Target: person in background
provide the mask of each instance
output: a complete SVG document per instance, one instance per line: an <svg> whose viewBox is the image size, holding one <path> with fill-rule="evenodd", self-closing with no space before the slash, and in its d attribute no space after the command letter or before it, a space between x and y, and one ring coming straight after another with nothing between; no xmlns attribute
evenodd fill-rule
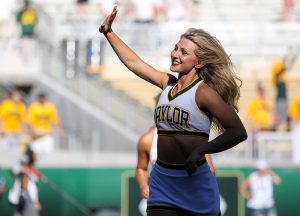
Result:
<svg viewBox="0 0 300 216"><path fill-rule="evenodd" d="M300 87L298 91L298 92L295 96L291 102L289 106L288 114L292 121L292 146L293 162L299 164L300 162Z"/></svg>
<svg viewBox="0 0 300 216"><path fill-rule="evenodd" d="M195 14L195 16L190 17L190 20L193 22L201 22L202 16L202 3L204 3L200 0L191 0L190 3L189 10L191 14Z"/></svg>
<svg viewBox="0 0 300 216"><path fill-rule="evenodd" d="M149 24L153 23L157 21L158 9L158 1L160 0L142 0L144 1L136 0L130 0L129 2L129 6L128 11L129 9L129 14L134 23L139 24Z"/></svg>
<svg viewBox="0 0 300 216"><path fill-rule="evenodd" d="M149 191L148 179L149 171L149 164L151 167L155 164L157 157L157 130L155 126L152 126L149 130L144 133L139 139L137 145L137 163L135 171L135 176L140 189L141 195L145 200L148 199ZM160 92L159 94L154 97L155 106L156 105L158 101L161 94ZM144 212L146 215L146 209L145 207Z"/></svg>
<svg viewBox="0 0 300 216"><path fill-rule="evenodd" d="M37 155L31 148L29 144L25 152L25 162L22 166L22 172L27 173L31 180L37 184L40 179L41 181L42 175L35 167L35 164L37 160Z"/></svg>
<svg viewBox="0 0 300 216"><path fill-rule="evenodd" d="M43 175L35 168L35 163L37 159L36 153L31 149L28 144L27 148L18 164L15 165L12 170L12 174L15 178L13 186L9 191L8 199L10 203L14 205L16 209L14 216L33 216L38 215L38 213L41 209L41 205L39 201L38 192L38 182L42 179Z"/></svg>
<svg viewBox="0 0 300 216"><path fill-rule="evenodd" d="M282 18L281 20L286 22L291 21L291 18L295 7L295 3L296 4L294 0L282 0Z"/></svg>
<svg viewBox="0 0 300 216"><path fill-rule="evenodd" d="M157 129L154 127L152 127L142 135L139 140L137 146L137 150L138 156L136 169L135 174L141 193L141 196L146 199L148 198L149 194L148 175L149 177L149 165L152 166L155 164L157 156ZM215 174L215 167L212 160L211 155L205 155L207 161L209 165L210 169L213 174Z"/></svg>
<svg viewBox="0 0 300 216"><path fill-rule="evenodd" d="M240 186L240 192L243 197L247 200L247 206L251 211L253 216L277 216L277 212L273 192L273 185L279 185L281 182L281 178L269 168L267 162L264 160L259 160L256 165L256 171L252 172L247 178L247 179L242 182Z"/></svg>
<svg viewBox="0 0 300 216"><path fill-rule="evenodd" d="M137 148L137 164L135 172L135 176L140 189L141 195L143 199L139 206L140 210L144 216L145 214L146 216L147 201L149 194L149 186L148 182L149 178L149 174L151 167L155 164L157 157L157 128L154 126L147 131L142 135L138 141ZM207 161L209 165L211 172L215 175L215 167L213 163L211 155L205 155ZM154 99L156 105L161 94L160 92Z"/></svg>
<svg viewBox="0 0 300 216"><path fill-rule="evenodd" d="M248 105L247 110L247 115L249 123L252 136L251 135L253 157L257 157L258 155L257 143L256 136L260 131L267 131L271 129L271 115L272 111L271 104L263 86L260 82L257 85L256 95L251 100Z"/></svg>
<svg viewBox="0 0 300 216"><path fill-rule="evenodd" d="M158 21L160 7L158 2L162 0L129 0L127 11L128 16L124 16L129 18L131 26L132 32L127 32L131 34L132 41L128 42L136 47L153 47L157 43L156 38L151 37L154 30L159 31L159 26L157 25ZM148 43L144 43L145 39Z"/></svg>
<svg viewBox="0 0 300 216"><path fill-rule="evenodd" d="M149 171L150 173L149 167L150 165L150 169L155 164L157 157L157 131L156 126L152 127L141 136L138 142L137 147L138 158L137 159L137 164L135 172L135 176L140 189L140 192L143 199L142 203L140 205L140 211L144 214L142 215L146 215L146 206L147 208L146 201L149 196L149 182L148 184L149 176ZM205 157L212 173L215 174L215 167L212 160L211 155L205 155Z"/></svg>
<svg viewBox="0 0 300 216"><path fill-rule="evenodd" d="M41 206L38 200L38 194L37 189L33 182L30 179L27 173L23 172L22 172L17 176L17 180L15 180L13 188L14 192L10 191L9 196L9 202L15 206L15 210L13 216L38 216L41 209Z"/></svg>
<svg viewBox="0 0 300 216"><path fill-rule="evenodd" d="M23 173L27 174L30 180L37 186L38 182L42 179L43 175L36 169L35 164L37 160L37 154L31 149L30 145L28 145L20 160L12 169L12 175L17 179L18 176L22 173Z"/></svg>
<svg viewBox="0 0 300 216"><path fill-rule="evenodd" d="M24 63L30 63L29 60L34 56L35 52L35 39L37 35L36 33L36 29L38 21L38 17L37 13L31 6L31 2L28 0L24 0L24 5L17 13L16 18L17 24L19 24L21 31L21 52Z"/></svg>
<svg viewBox="0 0 300 216"><path fill-rule="evenodd" d="M288 52L283 58L278 60L274 62L273 66L272 75L272 81L275 87L276 94L275 103L275 110L273 128L275 130L290 130L290 120L287 114L288 106L288 72L292 67L297 59L297 58L299 54L300 47L291 47Z"/></svg>
<svg viewBox="0 0 300 216"><path fill-rule="evenodd" d="M154 112L155 123L158 130L157 149L157 160L151 171L149 183L149 196L147 202L147 216L162 216L197 215L201 214L215 216L220 215L220 204L218 184L215 177L212 173L204 155L224 151L235 146L247 138L246 130L236 112L240 86L238 78L232 70L231 60L217 39L202 29L188 29L180 38L171 52L171 71L178 74L178 78L172 74L159 71L145 62L113 32L111 26L117 14L116 6L110 15L106 17L99 29L108 41L119 58L125 66L139 77L162 89L162 92ZM208 142L212 121L221 133L214 139Z"/></svg>
<svg viewBox="0 0 300 216"><path fill-rule="evenodd" d="M31 38L35 36L36 35L35 30L37 23L38 19L36 11L32 8L31 9L31 4L29 0L24 0L24 5L17 13L16 22L20 25L21 29L21 37L27 37Z"/></svg>
<svg viewBox="0 0 300 216"><path fill-rule="evenodd" d="M89 7L89 0L76 0L76 19L79 21L83 21L83 22L87 20L88 16L87 18Z"/></svg>
<svg viewBox="0 0 300 216"><path fill-rule="evenodd" d="M165 19L168 22L172 22L189 21L191 18L190 9L191 11L191 4L189 0L163 0L163 4Z"/></svg>
<svg viewBox="0 0 300 216"><path fill-rule="evenodd" d="M1 104L0 111L0 130L2 137L1 136L0 146L1 148L12 149L17 149L19 146L19 139L21 135L25 132L26 126L26 106L22 99L20 92L17 90L12 90L9 94L8 98L4 100Z"/></svg>
<svg viewBox="0 0 300 216"><path fill-rule="evenodd" d="M28 115L27 119L33 135L33 141L31 145L33 150L38 153L44 152L45 153L51 153L54 149L54 145L53 128L55 128L59 136L62 132L60 121L55 105L46 99L46 94L42 93L38 95L37 100L31 103L28 109Z"/></svg>

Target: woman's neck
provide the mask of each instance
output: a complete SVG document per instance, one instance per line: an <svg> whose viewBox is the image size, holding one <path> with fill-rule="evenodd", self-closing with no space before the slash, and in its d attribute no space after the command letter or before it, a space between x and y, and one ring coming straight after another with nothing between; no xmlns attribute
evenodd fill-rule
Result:
<svg viewBox="0 0 300 216"><path fill-rule="evenodd" d="M192 72L189 72L191 73L181 75L181 74L179 75L177 85L177 91L179 91L187 87L188 86L197 79L199 78L198 74L195 72L196 73Z"/></svg>

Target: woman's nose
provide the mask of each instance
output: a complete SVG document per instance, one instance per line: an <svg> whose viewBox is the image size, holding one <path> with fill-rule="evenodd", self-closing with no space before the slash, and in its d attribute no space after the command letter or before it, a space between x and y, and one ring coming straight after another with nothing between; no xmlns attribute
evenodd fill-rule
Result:
<svg viewBox="0 0 300 216"><path fill-rule="evenodd" d="M172 57L178 57L178 52L177 51L173 51L171 54Z"/></svg>

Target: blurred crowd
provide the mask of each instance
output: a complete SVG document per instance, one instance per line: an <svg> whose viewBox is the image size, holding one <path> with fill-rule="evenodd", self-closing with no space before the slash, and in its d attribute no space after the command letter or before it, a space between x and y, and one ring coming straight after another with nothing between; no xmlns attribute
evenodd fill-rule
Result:
<svg viewBox="0 0 300 216"><path fill-rule="evenodd" d="M55 104L49 101L45 93L41 92L37 95L36 99L27 105L24 100L20 90L12 89L6 99L0 102L0 151L9 149L16 152L21 153L18 159L10 169L10 173L13 178L13 184L10 186L6 184L6 178L3 177L0 168L0 200L7 191L7 198L13 210L13 216L38 216L42 210L42 206L39 199L39 181L48 184L48 179L35 166L38 156L52 153L56 148L54 136L62 134L62 128Z"/></svg>
<svg viewBox="0 0 300 216"><path fill-rule="evenodd" d="M250 127L253 149L253 156L256 157L258 156L256 139L259 132L266 131L292 131L292 140L294 159L295 162L300 162L299 156L299 144L300 142L299 135L300 113L300 87L293 98L289 98L289 75L289 71L297 60L299 53L299 47L295 47L290 49L284 57L274 62L272 69L272 85L275 91L275 97L272 99L266 89L266 84L261 82L257 82L256 93L249 103L247 109L248 124Z"/></svg>
<svg viewBox="0 0 300 216"><path fill-rule="evenodd" d="M34 101L27 106L22 99L22 96L18 90L12 90L9 94L7 98L2 101L0 105L0 131L1 135L0 140L0 149L14 149L24 151L29 145L35 151L49 153L53 151L55 145L53 137L53 129L57 129L57 134L61 134L61 126L55 105L46 99L46 95L44 93L40 93L35 101Z"/></svg>
<svg viewBox="0 0 300 216"><path fill-rule="evenodd" d="M74 0L65 4L75 5L76 9L75 12L79 19L83 19L90 14L90 6L97 7L97 11L99 11L99 15L105 16L112 11L113 6L118 6L122 11L122 19L131 20L134 22L143 23L161 22L180 21L201 21L202 7L201 7L205 0L127 0ZM19 31L21 36L33 36L37 24L40 11L36 9L35 5L43 5L42 1L36 0L0 0L0 37L8 38ZM295 10L296 1L292 0L281 0L281 9L278 16L279 16L278 21L290 21ZM15 24L17 24L18 29L13 29Z"/></svg>
<svg viewBox="0 0 300 216"><path fill-rule="evenodd" d="M34 101L27 106L23 99L20 90L14 89L9 94L0 104L0 150L9 149L16 152L21 152L21 158L12 168L11 173L14 179L13 187L9 188L5 187L6 182L4 178L0 176L0 199L5 190L8 190L8 199L10 203L14 208L14 216L38 216L41 209L41 207L38 196L38 183L43 177L45 181L45 178L35 167L38 153L49 153L54 152L55 144L53 136L55 128L58 134L61 134L61 127L59 118L54 104L47 100L45 93L40 93Z"/></svg>
<svg viewBox="0 0 300 216"><path fill-rule="evenodd" d="M143 28L144 24L149 25L159 23L195 22L203 22L203 6L204 0L116 0L72 0L65 4L73 8L66 11L62 11L62 13L73 14L72 17L77 21L86 21L92 16L104 17L111 12L113 7L117 5L120 12L119 12L122 21L132 23L139 27ZM40 22L43 5L42 1L36 0L0 0L0 57L2 53L3 55L9 46L14 46L18 48L24 64L30 62L30 57L34 56L39 48L37 44L40 34L46 26L40 27ZM282 2L280 11L275 21L281 21L285 22L293 20L292 15L296 13L295 0L281 0ZM15 41L11 43L12 39L16 39Z"/></svg>
<svg viewBox="0 0 300 216"><path fill-rule="evenodd" d="M114 5L123 8L123 18L132 20L135 22L144 22L148 23L155 22L190 21L200 21L202 17L201 18L202 7L201 7L205 0L139 0L77 0L78 5L80 5L80 11L87 11L81 8L87 8L88 4L92 2L95 2L99 4L100 10L103 16L105 16L110 13ZM292 16L295 11L295 7L296 3L294 0L281 0L281 8L279 16L277 21L287 22L292 20ZM251 3L251 1L247 1L246 3Z"/></svg>

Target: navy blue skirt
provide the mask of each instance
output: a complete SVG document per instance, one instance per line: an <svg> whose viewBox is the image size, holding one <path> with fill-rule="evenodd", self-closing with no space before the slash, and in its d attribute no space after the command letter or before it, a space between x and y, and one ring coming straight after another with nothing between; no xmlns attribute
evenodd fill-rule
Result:
<svg viewBox="0 0 300 216"><path fill-rule="evenodd" d="M215 176L211 172L207 163L206 162L197 168L196 172L189 176L185 169L170 169L156 163L151 171L149 184L150 188L149 198L147 203L148 209L161 208L163 207L170 208L174 207L189 213L199 215L218 215L220 211L219 191Z"/></svg>

